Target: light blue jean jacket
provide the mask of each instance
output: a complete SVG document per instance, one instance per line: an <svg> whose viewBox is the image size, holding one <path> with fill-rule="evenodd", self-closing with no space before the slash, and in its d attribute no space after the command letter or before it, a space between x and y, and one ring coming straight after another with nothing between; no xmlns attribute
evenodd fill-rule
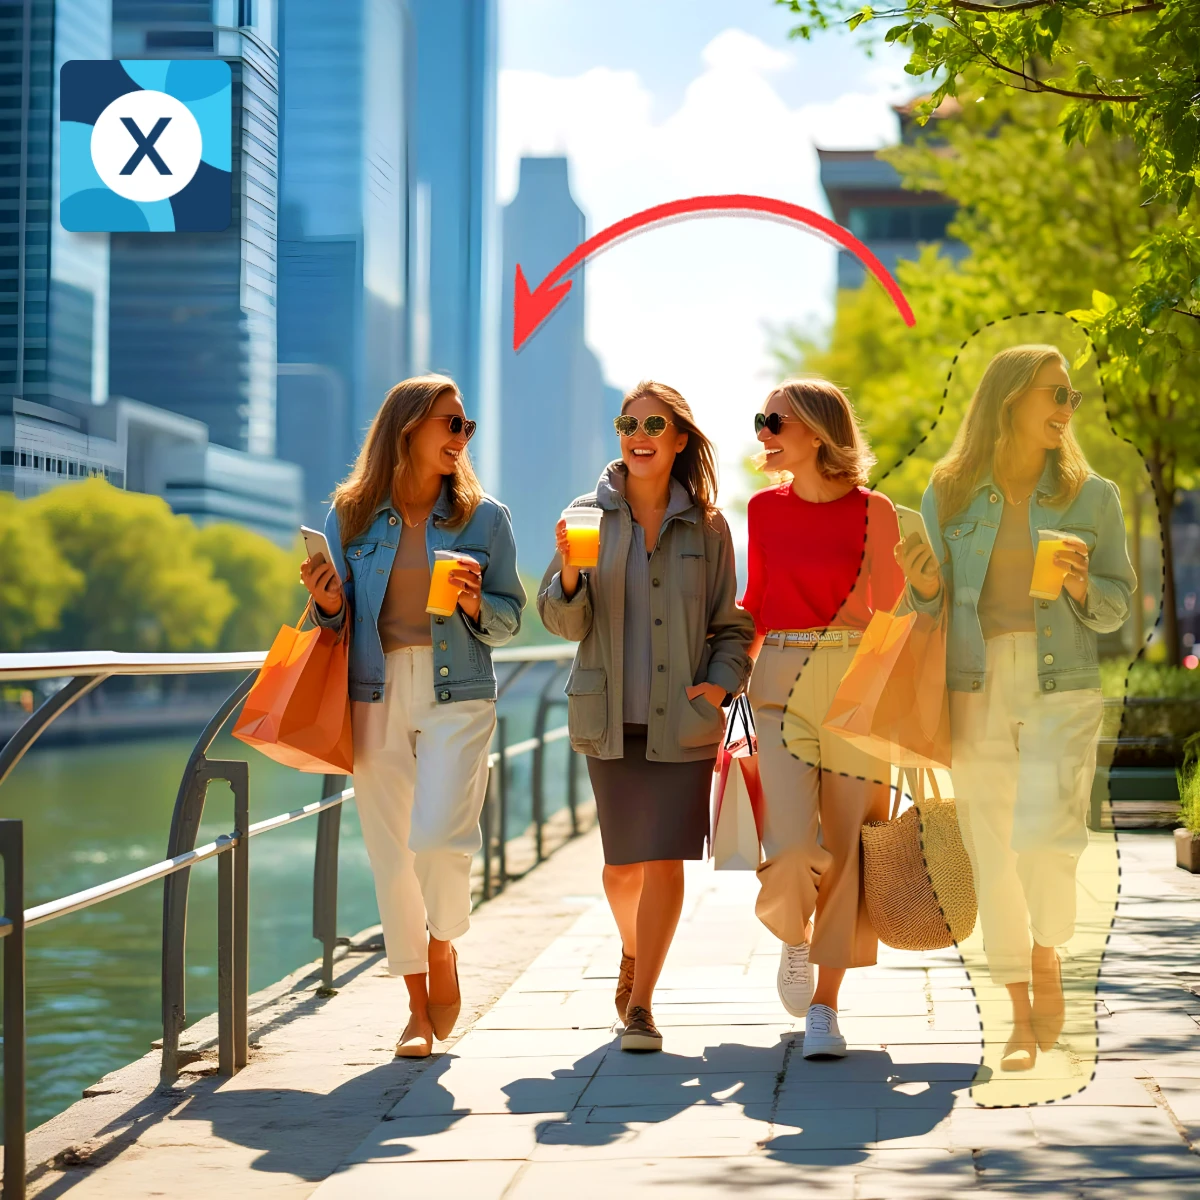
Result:
<svg viewBox="0 0 1200 1200"><path fill-rule="evenodd" d="M1127 551L1126 532L1116 485L1092 473L1067 509L1052 509L1044 502L1055 492L1054 461L1050 455L1029 504L1030 535L1036 551L1039 529L1059 530L1082 540L1089 551L1089 579L1085 604L1078 603L1064 588L1056 601L1030 599L1036 628L1039 688L1046 692L1100 687L1096 634L1117 631L1128 617L1135 576ZM943 586L932 600L924 601L909 589L909 600L916 609L936 614L948 603L947 680L951 691L977 691L983 688L985 673L985 644L977 609L1003 509L1003 496L990 473L981 480L965 510L941 520L932 484L924 491L921 513L942 570Z"/></svg>
<svg viewBox="0 0 1200 1200"><path fill-rule="evenodd" d="M481 564L483 576L481 606L478 622L468 619L460 608L450 617L431 616L434 686L438 703L497 697L497 685L489 648L504 645L518 633L526 597L517 573L515 543L508 509L486 494L465 526L451 529L444 525L452 510L445 487L426 526L426 545L431 571L436 550L463 550ZM352 617L349 657L349 693L352 700L378 703L384 695L385 660L378 628L378 619L399 541L401 514L388 502L379 506L368 529L343 546L336 512L331 506L324 529L347 600L339 614L328 618L314 605L318 624L339 629L348 610Z"/></svg>

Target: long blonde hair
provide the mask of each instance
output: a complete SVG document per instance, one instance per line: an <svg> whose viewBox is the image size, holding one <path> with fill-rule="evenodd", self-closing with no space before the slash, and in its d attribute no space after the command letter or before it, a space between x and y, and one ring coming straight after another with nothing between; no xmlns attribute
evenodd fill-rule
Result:
<svg viewBox="0 0 1200 1200"><path fill-rule="evenodd" d="M664 405L672 413L677 430L688 435L688 442L675 458L671 474L682 483L707 518L715 511L718 480L715 451L711 441L699 430L690 406L678 391L665 384L649 380L643 380L627 393L622 404L622 413L634 402L640 399L652 399Z"/></svg>
<svg viewBox="0 0 1200 1200"><path fill-rule="evenodd" d="M867 485L870 469L877 462L861 431L850 400L840 388L830 381L818 376L790 378L776 385L768 395L765 405L778 396L786 400L795 416L811 428L821 441L816 461L818 472L826 478L842 478L858 486ZM754 461L756 466L763 470L767 460L765 454L759 454ZM791 475L787 472L779 472L786 477Z"/></svg>
<svg viewBox="0 0 1200 1200"><path fill-rule="evenodd" d="M963 511L985 474L1006 468L1015 448L1012 414L1014 405L1029 388L1041 367L1047 362L1058 361L1066 368L1066 360L1057 346L1032 344L1013 347L995 354L984 371L950 450L933 468L932 479L940 520L948 520ZM1047 504L1062 509L1077 497L1091 471L1083 453L1068 423L1057 451L1051 451L1056 487Z"/></svg>
<svg viewBox="0 0 1200 1200"><path fill-rule="evenodd" d="M405 479L411 471L410 444L414 431L426 418L439 398L448 391L462 399L454 380L444 375L430 374L404 380L391 388L372 422L351 474L334 490L333 503L338 515L340 533L344 546L368 528L378 507L388 498L398 503ZM452 514L443 523L452 528L465 524L474 513L484 494L465 447L448 479Z"/></svg>

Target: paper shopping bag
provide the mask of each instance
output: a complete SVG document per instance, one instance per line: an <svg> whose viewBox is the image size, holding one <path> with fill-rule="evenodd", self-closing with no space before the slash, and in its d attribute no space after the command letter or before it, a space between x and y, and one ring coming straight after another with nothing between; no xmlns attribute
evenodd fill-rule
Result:
<svg viewBox="0 0 1200 1200"><path fill-rule="evenodd" d="M275 639L233 729L233 736L282 764L304 772L324 774L353 774L353 742L348 684L348 637L345 624L340 632L321 627L303 631L303 616L297 627L283 626Z"/></svg>
<svg viewBox="0 0 1200 1200"><path fill-rule="evenodd" d="M710 855L717 870L757 870L761 857L761 832L762 792L756 756L736 758L722 747L713 779L712 794L712 831L710 839Z"/></svg>
<svg viewBox="0 0 1200 1200"><path fill-rule="evenodd" d="M824 719L824 728L878 759L906 768L950 767L950 732L946 672L946 619L943 611L937 618L921 612L875 611Z"/></svg>

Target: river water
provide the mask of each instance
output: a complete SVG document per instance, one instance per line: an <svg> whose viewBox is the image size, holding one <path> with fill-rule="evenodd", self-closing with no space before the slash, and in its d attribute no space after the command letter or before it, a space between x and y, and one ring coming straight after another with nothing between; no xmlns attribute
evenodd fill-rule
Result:
<svg viewBox="0 0 1200 1200"><path fill-rule="evenodd" d="M162 884L154 883L84 911L27 931L28 1126L34 1127L73 1103L98 1077L143 1055L161 1034L160 992ZM164 858L175 794L195 738L183 737L66 747L34 746L0 790L0 815L24 820L27 908L106 881ZM250 990L265 987L320 954L311 932L312 879L316 818L253 838L250 847ZM216 859L192 870L187 945L187 1015L190 1022L216 1009ZM249 759L252 822L318 800L322 779L282 768L223 734L208 756ZM354 805L344 808L340 843L338 932L348 936L379 920L368 864ZM232 796L223 784L210 786L199 845L232 828ZM500 706L508 714L510 742L530 735L534 700L521 680ZM528 822L528 759L514 761L510 785L510 836ZM562 802L563 742L548 749L547 806L551 812ZM402 1024L402 989L397 991L397 1024ZM549 723L559 725L565 714L557 708Z"/></svg>

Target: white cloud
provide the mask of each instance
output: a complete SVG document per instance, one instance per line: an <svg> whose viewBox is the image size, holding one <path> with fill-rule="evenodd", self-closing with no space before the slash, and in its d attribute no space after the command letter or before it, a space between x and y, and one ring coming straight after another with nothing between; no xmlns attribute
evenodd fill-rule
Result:
<svg viewBox="0 0 1200 1200"><path fill-rule="evenodd" d="M500 74L498 138L498 193L505 203L515 191L520 156L563 153L570 157L572 188L593 232L652 204L693 195L738 192L773 196L827 213L814 147L877 147L896 139L891 103L906 95L882 77L874 94L845 93L822 103L789 108L768 77L795 65L793 56L732 28L715 37L703 51L703 66L676 110L656 123L652 94L635 72L596 68L571 79L512 69ZM642 233L594 260L587 275L587 336L612 382L625 388L641 377L659 377L687 395L702 426L716 435L727 475L753 440L750 420L773 376L766 326L828 320L833 300L834 251L796 227L739 218L685 222Z"/></svg>

